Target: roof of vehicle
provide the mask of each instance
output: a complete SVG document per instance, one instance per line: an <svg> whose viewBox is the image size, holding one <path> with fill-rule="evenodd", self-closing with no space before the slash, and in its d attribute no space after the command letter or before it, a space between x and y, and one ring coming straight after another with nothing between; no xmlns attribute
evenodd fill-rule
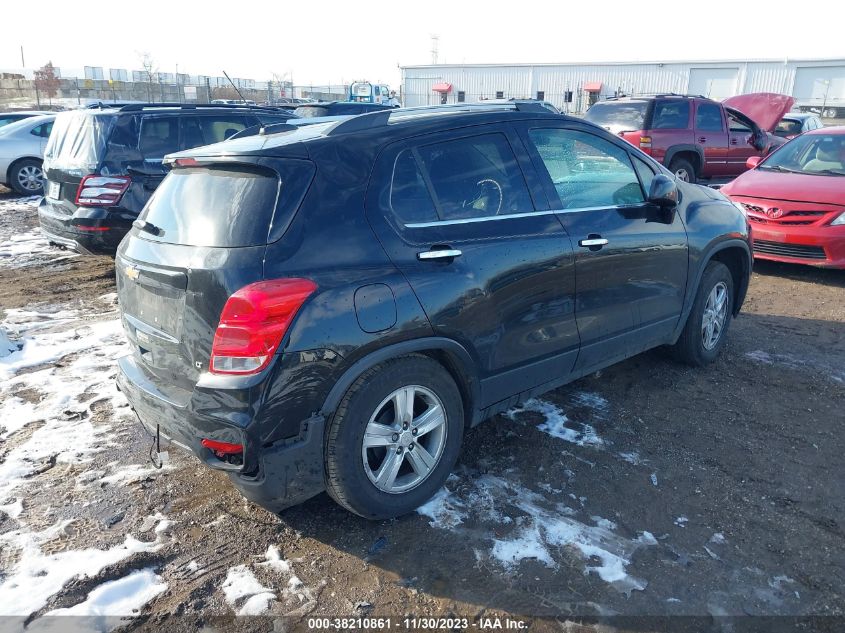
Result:
<svg viewBox="0 0 845 633"><path fill-rule="evenodd" d="M23 115L30 116L41 115L45 115L56 114L50 111L30 110L11 110L7 111L0 112L0 116L15 115Z"/></svg>
<svg viewBox="0 0 845 633"><path fill-rule="evenodd" d="M785 114L782 118L784 119L801 120L805 120L814 117L818 117L818 114L810 112L790 112Z"/></svg>
<svg viewBox="0 0 845 633"><path fill-rule="evenodd" d="M289 115L288 111L273 107L244 104L225 104L221 103L201 104L166 103L118 103L114 104L104 103L89 105L85 110L90 112L103 113L116 113L150 111L163 110L173 112L177 111L194 112L225 111L235 111L258 112Z"/></svg>
<svg viewBox="0 0 845 633"><path fill-rule="evenodd" d="M319 122L308 125L290 125L268 126L265 134L258 133L231 139L223 142L168 155L164 160L171 161L181 158L190 158L255 154L275 154L274 150L285 148L286 154L292 152L294 145L347 134L366 135L379 135L386 143L413 135L471 125L500 122L517 119L535 119L539 117L576 122L601 129L582 119L554 113L537 102L530 103L486 104L461 104L380 110L353 116L337 117L325 117Z"/></svg>

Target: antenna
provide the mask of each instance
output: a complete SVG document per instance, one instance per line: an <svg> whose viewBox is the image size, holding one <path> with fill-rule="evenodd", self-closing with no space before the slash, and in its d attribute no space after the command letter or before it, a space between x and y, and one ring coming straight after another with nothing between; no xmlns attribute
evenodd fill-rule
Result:
<svg viewBox="0 0 845 633"><path fill-rule="evenodd" d="M246 101L238 88L231 79L228 75L224 69L223 73L227 80L228 80L239 96L244 104L246 104Z"/></svg>
<svg viewBox="0 0 845 633"><path fill-rule="evenodd" d="M432 65L436 65L438 62L438 57L439 41L440 37L436 34L431 34L431 45Z"/></svg>

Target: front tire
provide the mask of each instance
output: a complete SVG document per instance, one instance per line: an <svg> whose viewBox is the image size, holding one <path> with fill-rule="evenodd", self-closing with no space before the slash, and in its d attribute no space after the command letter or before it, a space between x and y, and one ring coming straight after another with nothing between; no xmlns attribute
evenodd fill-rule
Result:
<svg viewBox="0 0 845 633"><path fill-rule="evenodd" d="M700 283L694 303L680 338L672 348L674 355L678 360L694 366L703 366L714 361L723 347L732 317L733 309L733 278L728 268L720 262L710 261L706 267Z"/></svg>
<svg viewBox="0 0 845 633"><path fill-rule="evenodd" d="M693 165L688 160L681 158L677 158L672 160L669 168L677 178L685 182L695 184L697 180L695 169Z"/></svg>
<svg viewBox="0 0 845 633"><path fill-rule="evenodd" d="M41 161L33 159L25 159L16 163L10 171L9 183L16 192L22 195L39 195L43 193L43 174Z"/></svg>
<svg viewBox="0 0 845 633"><path fill-rule="evenodd" d="M459 390L451 376L439 363L425 356L415 355L387 361L365 372L352 385L342 399L328 426L325 453L327 491L334 500L349 511L369 519L387 519L411 512L432 497L444 484L459 454L464 427L463 404Z"/></svg>

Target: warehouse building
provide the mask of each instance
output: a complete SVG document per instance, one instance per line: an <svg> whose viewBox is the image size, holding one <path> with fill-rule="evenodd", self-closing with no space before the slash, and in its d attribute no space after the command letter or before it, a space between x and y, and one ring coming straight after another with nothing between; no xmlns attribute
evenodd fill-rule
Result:
<svg viewBox="0 0 845 633"><path fill-rule="evenodd" d="M845 59L787 59L778 60L690 61L545 64L445 64L402 67L402 97L404 106L481 101L499 98L534 98L549 101L566 112L581 113L597 100L620 95L639 95L664 93L697 94L716 99L752 92L775 92L793 95L800 109L822 111L826 117L845 117Z"/></svg>

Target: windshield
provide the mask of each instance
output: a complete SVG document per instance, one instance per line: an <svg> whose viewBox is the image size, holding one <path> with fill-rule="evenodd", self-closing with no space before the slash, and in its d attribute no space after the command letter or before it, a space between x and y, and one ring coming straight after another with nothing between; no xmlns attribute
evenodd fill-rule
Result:
<svg viewBox="0 0 845 633"><path fill-rule="evenodd" d="M767 169L803 173L845 176L845 134L805 134L785 144L760 165L759 169Z"/></svg>
<svg viewBox="0 0 845 633"><path fill-rule="evenodd" d="M628 130L632 131L644 129L646 112L649 104L647 101L626 101L622 102L600 102L593 105L586 113L585 119L600 126L614 128L615 131Z"/></svg>
<svg viewBox="0 0 845 633"><path fill-rule="evenodd" d="M115 117L111 115L97 115L84 111L72 111L57 114L50 138L45 149L44 160L44 169L67 169L83 171L95 170L100 159Z"/></svg>
<svg viewBox="0 0 845 633"><path fill-rule="evenodd" d="M328 108L324 106L310 106L301 106L296 108L294 112L297 116L305 118L322 117L328 115Z"/></svg>

